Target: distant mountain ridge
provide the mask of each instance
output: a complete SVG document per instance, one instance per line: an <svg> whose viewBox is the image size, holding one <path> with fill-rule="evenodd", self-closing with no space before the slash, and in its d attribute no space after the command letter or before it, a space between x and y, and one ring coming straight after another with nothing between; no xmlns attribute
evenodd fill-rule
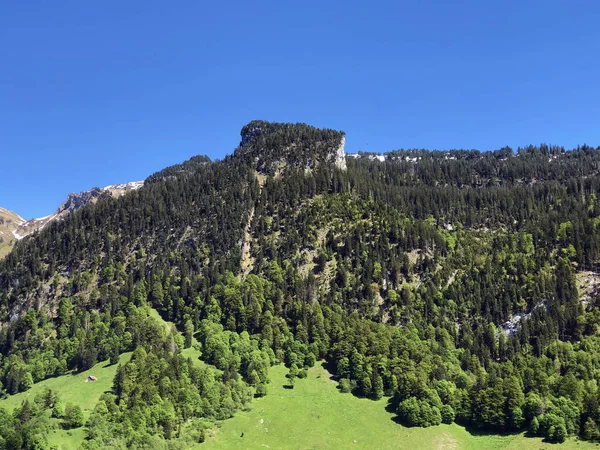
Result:
<svg viewBox="0 0 600 450"><path fill-rule="evenodd" d="M26 220L17 214L4 208L0 208L0 258L3 258L11 249L17 239L14 233L19 225L26 223Z"/></svg>
<svg viewBox="0 0 600 450"><path fill-rule="evenodd" d="M60 205L54 213L44 217L27 220L15 213L4 208L0 208L0 258L3 258L14 246L15 242L28 236L35 232L43 229L50 223L58 219L62 219L76 210L82 207L95 202L99 199L105 196L113 197L117 198L126 193L138 189L144 185L144 181L135 181L127 183L111 185L101 188L96 187L89 190L78 193L72 193L68 195L66 200Z"/></svg>

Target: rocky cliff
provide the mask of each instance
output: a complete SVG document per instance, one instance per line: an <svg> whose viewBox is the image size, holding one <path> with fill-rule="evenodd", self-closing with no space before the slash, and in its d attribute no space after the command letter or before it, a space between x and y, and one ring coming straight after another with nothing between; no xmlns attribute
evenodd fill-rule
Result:
<svg viewBox="0 0 600 450"><path fill-rule="evenodd" d="M312 170L321 164L333 164L340 169L345 170L346 166L344 149L345 141L345 133L330 129L320 129L305 124L277 123L262 121L253 121L242 128L240 145L232 157L255 165L258 172L267 175L278 175L291 168L308 171Z"/></svg>

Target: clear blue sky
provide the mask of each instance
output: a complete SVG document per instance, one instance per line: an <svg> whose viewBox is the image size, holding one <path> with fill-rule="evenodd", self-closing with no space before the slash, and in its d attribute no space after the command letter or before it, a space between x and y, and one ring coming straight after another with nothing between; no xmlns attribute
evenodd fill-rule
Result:
<svg viewBox="0 0 600 450"><path fill-rule="evenodd" d="M141 179L162 168L201 153L220 159L238 145L240 128L251 119L301 122L344 130L347 134L347 151L386 151L403 147L491 149L545 142L571 147L581 142L600 146L600 5L596 0L526 1L394 1L212 2L118 1L89 2L81 1L3 2L0 9L0 205L28 218L50 214L68 194L98 186Z"/></svg>

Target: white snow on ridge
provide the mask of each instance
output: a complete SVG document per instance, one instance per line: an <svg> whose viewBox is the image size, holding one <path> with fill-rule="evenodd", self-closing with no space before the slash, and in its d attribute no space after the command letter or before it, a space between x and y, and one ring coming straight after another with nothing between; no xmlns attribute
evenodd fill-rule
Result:
<svg viewBox="0 0 600 450"><path fill-rule="evenodd" d="M40 232L46 225L47 225L56 217L56 213L54 213L40 219L36 219L39 221L45 220L47 221L41 225L39 229ZM46 220L47 218L49 220Z"/></svg>
<svg viewBox="0 0 600 450"><path fill-rule="evenodd" d="M377 154L370 154L366 155L357 153L346 153L346 156L356 159L361 158L366 158L370 160L377 160L381 162L385 162L385 155Z"/></svg>
<svg viewBox="0 0 600 450"><path fill-rule="evenodd" d="M44 229L48 224L61 217L61 211L57 211L44 217L34 218L28 221L17 214L4 208L0 207L0 212L10 215L9 223L11 221L17 226L17 230L10 230L15 239L20 240L33 233ZM118 197L130 191L138 189L144 185L144 181L135 181L122 184L109 185L101 189L108 192L111 196ZM16 220L12 218L16 216Z"/></svg>
<svg viewBox="0 0 600 450"><path fill-rule="evenodd" d="M24 238L25 237L20 235L14 230L12 230L12 233L14 237L18 240L20 240Z"/></svg>
<svg viewBox="0 0 600 450"><path fill-rule="evenodd" d="M117 189L121 190L128 189L134 190L138 189L144 185L144 181L133 181L135 182L124 183L126 184L121 184L109 185L101 189L104 190Z"/></svg>

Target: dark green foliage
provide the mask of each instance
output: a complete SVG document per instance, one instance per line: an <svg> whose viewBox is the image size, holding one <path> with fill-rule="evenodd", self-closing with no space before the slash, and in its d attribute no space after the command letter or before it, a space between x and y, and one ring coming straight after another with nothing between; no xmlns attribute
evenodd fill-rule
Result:
<svg viewBox="0 0 600 450"><path fill-rule="evenodd" d="M63 427L67 429L77 428L83 425L84 421L83 412L80 406L67 403L64 409L63 422Z"/></svg>
<svg viewBox="0 0 600 450"><path fill-rule="evenodd" d="M194 327L193 323L189 318L185 323L184 327L185 329L185 342L184 347L187 348L191 347L192 343L192 340L194 332Z"/></svg>
<svg viewBox="0 0 600 450"><path fill-rule="evenodd" d="M398 415L403 422L410 426L417 426L426 427L434 425L439 425L442 421L442 417L439 408L426 400L421 400L414 397L410 397L399 404L398 411Z"/></svg>
<svg viewBox="0 0 600 450"><path fill-rule="evenodd" d="M451 405L445 404L440 409L441 416L442 420L442 423L449 424L453 422L455 418L455 414L453 409Z"/></svg>
<svg viewBox="0 0 600 450"><path fill-rule="evenodd" d="M4 448L13 450L45 449L49 448L48 442L46 437L52 426L49 419L49 415L42 399L37 399L40 400L32 403L27 400L10 415L5 409L0 409L0 445L4 445Z"/></svg>
<svg viewBox="0 0 600 450"><path fill-rule="evenodd" d="M161 439L180 442L182 426L230 417L254 396L265 395L270 364L285 363L291 388L319 359L325 359L339 378L340 391L376 399L392 395L400 419L413 427L453 422L499 432L528 429L555 442L578 433L588 439L598 439L600 366L599 299L593 294L581 303L577 277L595 276L600 258L600 150L584 146L569 152L546 145L485 153L474 151L429 152L414 150L388 153L385 164L365 156L348 160L346 172L332 164L344 133L305 126L254 121L242 129L242 143L233 156L214 162L200 156L149 177L145 186L118 199L103 198L16 245L0 267L0 380L7 395L22 391L46 377L89 368L98 361L117 363L120 352L135 351L131 362L118 368L112 393L104 395L86 423L87 448L129 446ZM42 421L41 408L61 418L60 403L50 398L39 405L22 405L19 421ZM19 449L43 435L8 432L3 438ZM201 362L182 358L181 350L194 345L201 351ZM178 328L170 331L149 315L150 306Z"/></svg>
<svg viewBox="0 0 600 450"><path fill-rule="evenodd" d="M598 429L597 425L594 420L590 417L589 417L585 423L584 426L583 430L582 437L587 440L594 440L598 439Z"/></svg>
<svg viewBox="0 0 600 450"><path fill-rule="evenodd" d="M262 397L266 395L267 395L267 389L266 384L261 382L257 385L255 393L255 397Z"/></svg>
<svg viewBox="0 0 600 450"><path fill-rule="evenodd" d="M352 390L351 384L349 379L345 378L343 378L339 380L339 388L340 392L345 393L350 393Z"/></svg>
<svg viewBox="0 0 600 450"><path fill-rule="evenodd" d="M233 156L254 167L260 172L272 175L278 171L280 163L285 161L288 169L314 169L318 163L328 162L332 153L340 146L344 133L338 131L326 129L319 129L303 124L291 124L271 123L264 121L253 121L242 128L240 146Z"/></svg>
<svg viewBox="0 0 600 450"><path fill-rule="evenodd" d="M539 422L537 417L533 417L533 418L530 423L528 430L529 434L533 436L537 436L539 432L539 426L540 428Z"/></svg>

